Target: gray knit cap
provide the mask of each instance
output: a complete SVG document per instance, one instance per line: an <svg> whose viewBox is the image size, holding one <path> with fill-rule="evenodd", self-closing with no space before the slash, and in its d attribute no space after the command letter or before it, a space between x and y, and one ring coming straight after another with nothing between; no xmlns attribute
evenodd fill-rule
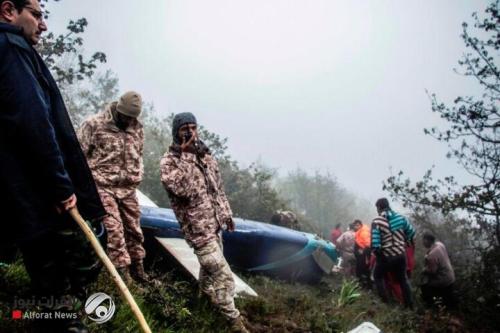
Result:
<svg viewBox="0 0 500 333"><path fill-rule="evenodd" d="M172 127L172 136L174 143L179 144L181 144L181 140L178 136L178 132L180 127L186 124L192 123L193 124L197 124L197 121L195 117L192 113L188 112L183 112L185 113L180 113L175 115L173 120Z"/></svg>
<svg viewBox="0 0 500 333"><path fill-rule="evenodd" d="M120 113L130 117L136 118L140 115L142 108L142 99L139 93L133 91L129 91L121 96L117 104L116 110Z"/></svg>

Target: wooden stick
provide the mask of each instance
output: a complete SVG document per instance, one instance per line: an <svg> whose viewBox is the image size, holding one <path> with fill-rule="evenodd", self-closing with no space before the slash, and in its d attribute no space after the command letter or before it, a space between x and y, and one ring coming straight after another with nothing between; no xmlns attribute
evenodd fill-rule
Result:
<svg viewBox="0 0 500 333"><path fill-rule="evenodd" d="M91 229L87 224L79 213L76 207L69 210L69 212L72 217L79 225L92 245L98 256L104 264L126 300L128 302L144 333L152 333L141 311L130 292L128 288L107 255L106 254L98 240Z"/></svg>

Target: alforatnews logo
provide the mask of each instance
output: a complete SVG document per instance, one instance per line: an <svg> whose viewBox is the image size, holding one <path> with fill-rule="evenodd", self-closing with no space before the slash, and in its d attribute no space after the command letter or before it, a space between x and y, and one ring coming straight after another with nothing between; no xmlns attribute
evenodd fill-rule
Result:
<svg viewBox="0 0 500 333"><path fill-rule="evenodd" d="M100 292L92 295L87 299L85 306L85 311L89 318L95 322L100 324L108 321L113 315L115 311L115 305L111 297L104 293Z"/></svg>

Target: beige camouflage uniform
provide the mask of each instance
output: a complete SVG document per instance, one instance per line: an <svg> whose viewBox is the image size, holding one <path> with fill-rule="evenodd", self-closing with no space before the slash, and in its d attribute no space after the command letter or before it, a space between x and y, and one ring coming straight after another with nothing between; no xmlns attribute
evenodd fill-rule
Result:
<svg viewBox="0 0 500 333"><path fill-rule="evenodd" d="M142 126L139 121L135 121L124 131L119 129L114 122L111 109L116 107L116 102L112 102L103 112L91 117L83 123L78 132L78 136L84 153L91 169L103 203L106 210L109 215L104 221L108 235L108 255L115 266L119 268L129 266L132 261L141 261L145 256L145 251L142 245L144 239L140 225L140 210L136 193L136 189L142 180L143 176L143 161L142 157L144 137Z"/></svg>
<svg viewBox="0 0 500 333"><path fill-rule="evenodd" d="M239 317L239 312L234 305L234 281L231 270L223 254L220 232L228 220L232 218L232 213L223 189L217 162L211 155L207 154L203 157L198 157L194 153L181 152L179 145L172 145L161 161L161 180L169 196L172 207L180 224L186 240L194 249L201 266L199 276L200 289L209 296L212 301L228 319L234 319Z"/></svg>

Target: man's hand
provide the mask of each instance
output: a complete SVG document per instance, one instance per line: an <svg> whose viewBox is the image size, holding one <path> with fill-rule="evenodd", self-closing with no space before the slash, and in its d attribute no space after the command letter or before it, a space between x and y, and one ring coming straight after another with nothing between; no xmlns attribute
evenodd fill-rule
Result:
<svg viewBox="0 0 500 333"><path fill-rule="evenodd" d="M186 140L184 136L182 139L183 141L181 145L181 149L183 152L186 151L188 151L193 148L192 147L193 141L194 143L196 139L197 141L197 137L196 133L193 133L190 138L186 143Z"/></svg>
<svg viewBox="0 0 500 333"><path fill-rule="evenodd" d="M76 207L77 199L75 194L72 194L69 198L59 203L56 207L57 210L59 214L60 213L68 211L71 209Z"/></svg>
<svg viewBox="0 0 500 333"><path fill-rule="evenodd" d="M235 230L235 224L232 218L228 218L226 221L227 229L227 231L232 232Z"/></svg>

